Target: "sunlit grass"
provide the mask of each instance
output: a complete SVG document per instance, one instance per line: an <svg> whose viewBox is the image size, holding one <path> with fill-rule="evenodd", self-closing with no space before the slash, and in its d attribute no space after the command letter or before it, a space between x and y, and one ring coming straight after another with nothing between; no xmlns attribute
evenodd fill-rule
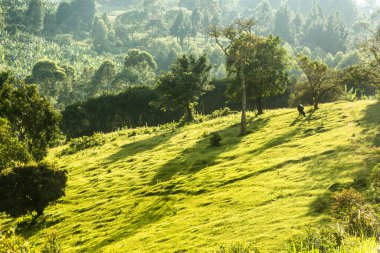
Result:
<svg viewBox="0 0 380 253"><path fill-rule="evenodd" d="M107 135L109 140L105 145L85 150L69 156L56 157L65 147L57 148L50 153L49 160L68 170L69 179L66 195L57 205L49 207L46 211L46 223L39 229L23 232L34 242L43 243L45 235L53 229L60 235L65 252L213 252L221 245L228 245L235 242L253 242L266 252L283 252L286 248L285 242L293 235L314 224L324 224L330 219L325 210L315 209L320 199L331 194L332 188L351 187L356 179L365 178L372 167L379 162L379 132L380 106L374 100L351 103L323 104L320 110L312 114L308 112L308 118L297 118L298 114L294 109L267 111L264 116L256 117L253 113L249 114L249 129L252 133L243 137L238 136L240 115L233 115L187 126L183 128L151 129L141 129L136 137L127 136L132 130L125 130ZM216 131L222 136L221 147L210 147L207 135ZM14 221L4 218L1 227L10 227Z"/></svg>

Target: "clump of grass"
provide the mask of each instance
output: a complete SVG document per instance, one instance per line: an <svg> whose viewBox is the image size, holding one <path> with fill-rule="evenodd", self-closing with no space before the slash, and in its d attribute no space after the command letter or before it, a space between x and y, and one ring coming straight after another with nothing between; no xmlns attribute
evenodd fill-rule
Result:
<svg viewBox="0 0 380 253"><path fill-rule="evenodd" d="M252 243L248 244L238 242L228 246L220 246L220 249L215 253L262 253L262 251Z"/></svg>
<svg viewBox="0 0 380 253"><path fill-rule="evenodd" d="M222 137L219 135L221 134L216 133L212 133L210 137L210 144L213 148L214 147L220 146L220 141L221 143Z"/></svg>
<svg viewBox="0 0 380 253"><path fill-rule="evenodd" d="M103 146L106 143L106 139L104 135L99 133L97 133L92 136L86 136L74 139L73 139L69 142L68 147L61 152L61 155L71 155L83 150L90 149L90 148Z"/></svg>

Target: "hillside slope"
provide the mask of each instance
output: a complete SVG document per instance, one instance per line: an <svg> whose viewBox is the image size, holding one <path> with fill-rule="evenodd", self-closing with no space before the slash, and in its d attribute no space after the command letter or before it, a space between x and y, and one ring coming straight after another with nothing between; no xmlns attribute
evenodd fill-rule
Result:
<svg viewBox="0 0 380 253"><path fill-rule="evenodd" d="M243 137L238 137L240 115L231 115L180 128L139 129L137 136L131 136L131 130L124 130L106 136L110 140L103 146L82 151L70 156L57 156L64 147L52 150L49 159L68 171L69 179L66 195L58 204L46 210L46 221L40 229L25 232L33 242L43 243L46 234L54 230L59 234L66 252L214 252L219 245L237 242L254 242L266 252L281 252L288 238L306 226L322 224L328 219L323 201L332 191L341 187L359 187L372 167L380 161L380 104L372 100L352 103L323 104L321 109L305 118L297 118L298 114L294 109L267 111L264 116L257 117L249 113L249 129L252 133ZM221 147L210 147L207 135L212 132L218 132L223 138ZM13 221L3 218L2 227L9 226Z"/></svg>

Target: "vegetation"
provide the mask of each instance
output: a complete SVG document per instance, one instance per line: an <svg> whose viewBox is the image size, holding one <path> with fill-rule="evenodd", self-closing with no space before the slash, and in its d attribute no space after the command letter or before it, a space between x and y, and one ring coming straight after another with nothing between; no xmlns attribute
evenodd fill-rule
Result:
<svg viewBox="0 0 380 253"><path fill-rule="evenodd" d="M33 232L30 240L37 243L44 243L44 234L53 227L60 236L64 252L74 252L81 250L121 252L127 248L132 251L145 250L149 251L196 250L201 248L210 251L217 251L221 244L228 248L236 242L251 243L265 252L285 250L285 244L292 234L302 233L305 227L324 226L330 218L325 211L315 210L315 203L341 189L358 188L379 162L378 149L375 144L378 132L379 104L375 101L359 101L352 103L321 104L319 109L306 119L297 118L298 114L293 108L270 111L256 119L254 113L248 113L248 130L253 132L243 137L237 135L240 119L239 115L234 114L178 128L173 125L154 128L117 131L117 138L111 138L103 146L86 149L69 156L59 156L65 147L55 148L48 159L68 171L68 180L65 197L54 206L45 209L46 227ZM203 138L205 133L218 132L223 138L221 148L210 148L209 138ZM4 228L12 226L13 220L3 217L1 224ZM183 238L191 238L191 243L183 244ZM147 236L161 241L152 240L146 241ZM128 137L134 130L136 135ZM306 107L308 114L312 108Z"/></svg>
<svg viewBox="0 0 380 253"><path fill-rule="evenodd" d="M368 252L374 250L379 231L380 169L379 164L380 128L379 124L380 66L380 4L374 0L286 0L214 0L210 1L188 0L0 0L0 230L18 233L0 234L0 252L47 252L191 251L230 252ZM299 118L295 109L277 109L290 107L307 108ZM19 235L23 236L32 243L26 243Z"/></svg>

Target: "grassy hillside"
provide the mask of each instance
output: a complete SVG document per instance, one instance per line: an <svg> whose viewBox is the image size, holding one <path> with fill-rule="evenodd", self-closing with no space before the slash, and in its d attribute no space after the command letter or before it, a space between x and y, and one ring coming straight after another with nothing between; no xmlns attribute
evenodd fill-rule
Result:
<svg viewBox="0 0 380 253"><path fill-rule="evenodd" d="M214 252L221 244L226 245L236 242L254 242L267 252L282 252L287 239L307 226L316 226L328 221L324 201L333 191L343 187L361 187L371 168L380 161L380 104L372 100L352 103L323 104L318 112L308 114L308 118L297 118L298 114L295 109L268 111L260 118L249 113L249 136L238 137L240 115L231 115L194 124L179 129L174 127L138 129L136 136L131 136L132 130L125 130L105 136L108 140L104 146L89 149L72 155L58 156L65 147L52 150L49 159L68 171L69 179L66 196L56 205L46 209L46 221L36 229L23 232L33 241L43 244L45 235L51 231L57 231L67 252ZM218 132L223 138L221 147L210 147L208 133ZM1 224L4 229L15 222L4 217Z"/></svg>

